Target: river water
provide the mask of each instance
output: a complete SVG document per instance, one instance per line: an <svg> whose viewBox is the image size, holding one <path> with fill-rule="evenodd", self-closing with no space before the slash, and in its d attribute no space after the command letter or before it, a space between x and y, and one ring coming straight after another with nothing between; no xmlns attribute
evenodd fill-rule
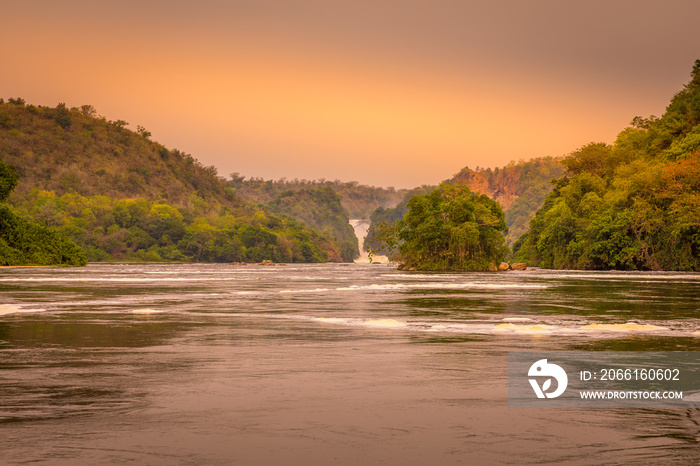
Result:
<svg viewBox="0 0 700 466"><path fill-rule="evenodd" d="M0 464L66 464L416 465L553 463L594 464L664 463L695 464L700 460L700 412L696 409L516 409L507 407L507 353L514 350L659 351L700 351L700 274L532 271L491 274L434 274L400 272L387 265L353 264L265 266L111 264L72 268L0 269Z"/></svg>

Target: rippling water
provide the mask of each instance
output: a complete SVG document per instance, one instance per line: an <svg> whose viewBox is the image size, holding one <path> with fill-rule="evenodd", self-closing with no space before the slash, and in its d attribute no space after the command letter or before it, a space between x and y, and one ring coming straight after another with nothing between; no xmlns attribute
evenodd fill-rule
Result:
<svg viewBox="0 0 700 466"><path fill-rule="evenodd" d="M624 409L515 409L507 407L507 351L512 350L611 350L700 351L700 275L673 273L612 273L531 271L494 274L432 274L400 272L386 265L295 265L270 267L215 265L127 265L93 265L78 269L0 269L0 463L101 464L382 464L395 465L565 462L587 464L667 463L696 464L700 459L700 414L698 410Z"/></svg>

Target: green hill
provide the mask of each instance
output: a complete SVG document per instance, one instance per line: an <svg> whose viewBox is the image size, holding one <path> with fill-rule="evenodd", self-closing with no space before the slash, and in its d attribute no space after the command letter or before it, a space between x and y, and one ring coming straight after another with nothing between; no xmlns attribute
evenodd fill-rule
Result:
<svg viewBox="0 0 700 466"><path fill-rule="evenodd" d="M350 262L359 256L358 240L350 223L347 210L341 204L341 197L329 186L313 189L289 190L282 193L270 202L268 206L273 212L289 216L299 220L330 237L334 238L340 246L340 253L343 261Z"/></svg>
<svg viewBox="0 0 700 466"><path fill-rule="evenodd" d="M391 208L403 199L408 190L403 189L385 188L362 185L356 182L348 182L320 180L264 180L260 178L247 179L234 172L227 184L231 188L244 199L265 207L276 213L287 215L312 227L330 237L338 247L342 261L351 261L359 256L358 239L349 223L349 219L368 219L375 209Z"/></svg>
<svg viewBox="0 0 700 466"><path fill-rule="evenodd" d="M619 134L614 144L592 143L572 153L562 161L567 171L531 222L529 232L518 240L514 248L519 258L546 267L587 269L700 270L700 60L696 60L691 75L691 81L674 96L662 117L634 118L630 126Z"/></svg>
<svg viewBox="0 0 700 466"><path fill-rule="evenodd" d="M322 180L289 180L285 179L277 180L264 180L260 178L251 178L247 179L237 173L233 173L228 184L232 188L245 199L260 204L267 204L271 202L282 194L289 191L312 190L323 188L330 188L340 196L342 206L348 213L349 218L358 219L367 219L374 210L380 207L389 207L394 206L402 200L408 190L404 189L386 188L363 185L355 181L347 182Z"/></svg>
<svg viewBox="0 0 700 466"><path fill-rule="evenodd" d="M85 196L101 195L116 199L139 197L181 205L189 202L193 196L233 207L243 207L243 202L217 178L215 167L204 167L192 156L176 149L170 150L150 140L150 133L139 126L140 132L129 131L123 120L109 121L103 117L98 117L91 106L69 109L60 103L56 108L27 105L20 99L12 99L0 105L0 158L17 168L21 181L12 199L23 199L35 188L54 192L58 195L71 192Z"/></svg>
<svg viewBox="0 0 700 466"><path fill-rule="evenodd" d="M244 200L219 177L214 167L205 167L190 155L176 149L171 150L150 140L150 132L139 126L136 132L128 130L124 121L111 121L97 115L93 107L67 108L63 103L54 108L28 105L19 97L6 102L0 98L0 160L16 167L21 180L8 201L19 214L48 226L72 239L84 249L89 260L116 260L237 261L256 262L265 259L281 262L316 262L341 259L340 245L331 237L319 233L300 222Z"/></svg>

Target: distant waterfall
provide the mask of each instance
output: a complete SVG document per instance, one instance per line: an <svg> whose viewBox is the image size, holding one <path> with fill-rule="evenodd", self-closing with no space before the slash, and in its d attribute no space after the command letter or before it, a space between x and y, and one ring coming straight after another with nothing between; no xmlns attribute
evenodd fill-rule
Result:
<svg viewBox="0 0 700 466"><path fill-rule="evenodd" d="M369 219L350 219L349 222L353 228L355 234L358 239L360 256L359 258L355 260L355 263L369 263L369 257L367 251L364 250L364 241L371 223ZM387 256L373 256L372 263L384 263L388 262Z"/></svg>

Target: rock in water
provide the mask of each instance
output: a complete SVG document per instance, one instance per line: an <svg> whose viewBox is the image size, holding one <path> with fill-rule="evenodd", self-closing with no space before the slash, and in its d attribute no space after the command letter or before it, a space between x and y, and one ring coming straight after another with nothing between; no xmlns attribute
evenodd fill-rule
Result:
<svg viewBox="0 0 700 466"><path fill-rule="evenodd" d="M501 271L506 271L510 269L509 264L505 262L501 262L498 267L498 270Z"/></svg>
<svg viewBox="0 0 700 466"><path fill-rule="evenodd" d="M514 263L510 266L512 270L526 270L527 268L527 267L526 263Z"/></svg>

